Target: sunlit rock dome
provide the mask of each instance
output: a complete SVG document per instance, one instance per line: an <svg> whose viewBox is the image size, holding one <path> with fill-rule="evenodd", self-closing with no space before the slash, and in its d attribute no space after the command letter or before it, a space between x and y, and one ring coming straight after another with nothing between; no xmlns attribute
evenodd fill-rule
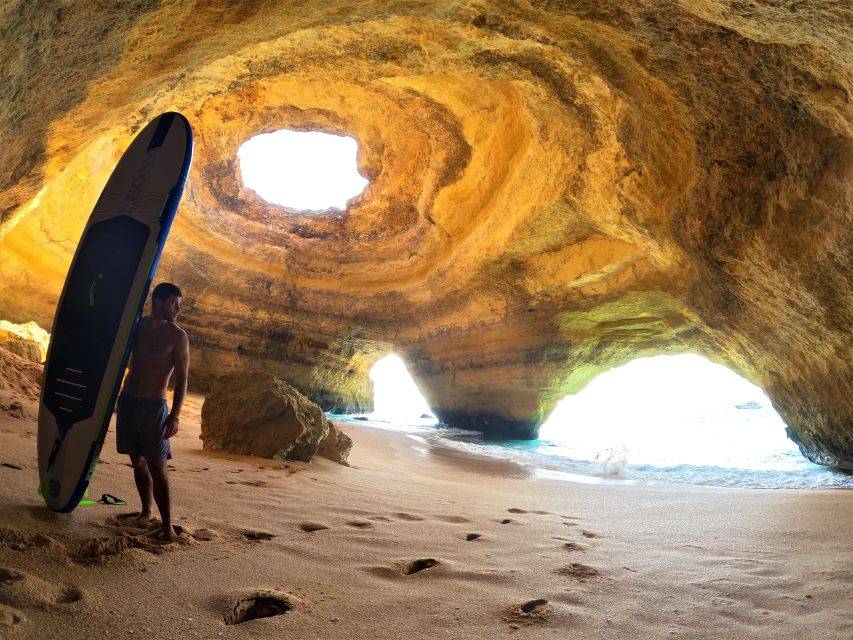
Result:
<svg viewBox="0 0 853 640"><path fill-rule="evenodd" d="M438 2L357 4L199 3L178 0L167 5L133 2L108 11L77 2L52 9L26 2L0 8L5 63L0 128L0 318L49 327L68 265L91 207L116 161L138 129L159 112L176 109L191 119L196 141L194 165L157 277L178 283L185 293L182 321L193 343L191 385L203 390L218 373L252 366L280 375L329 409L361 409L370 404L369 366L388 353L400 353L436 415L448 423L514 436L532 436L557 402L602 372L639 356L694 351L733 369L763 388L810 460L853 468L853 379L850 375L853 305L851 291L853 19L846 3L768 4L691 0L663 3ZM317 217L269 203L241 182L236 150L251 137L281 129L324 132L358 141L357 170L370 184L344 208Z"/></svg>

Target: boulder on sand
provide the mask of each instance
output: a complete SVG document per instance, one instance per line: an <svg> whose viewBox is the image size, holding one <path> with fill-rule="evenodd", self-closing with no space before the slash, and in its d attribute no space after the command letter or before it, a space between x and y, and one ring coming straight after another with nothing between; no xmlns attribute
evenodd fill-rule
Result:
<svg viewBox="0 0 853 640"><path fill-rule="evenodd" d="M202 410L201 433L204 449L209 450L275 459L310 462L315 453L346 465L346 458L352 445L351 439L340 432L325 416L321 408L286 382L264 371L242 371L223 375L216 380L206 397Z"/></svg>
<svg viewBox="0 0 853 640"><path fill-rule="evenodd" d="M349 466L347 459L353 444L351 438L339 430L331 421L329 431L326 437L321 443L317 454L344 465Z"/></svg>

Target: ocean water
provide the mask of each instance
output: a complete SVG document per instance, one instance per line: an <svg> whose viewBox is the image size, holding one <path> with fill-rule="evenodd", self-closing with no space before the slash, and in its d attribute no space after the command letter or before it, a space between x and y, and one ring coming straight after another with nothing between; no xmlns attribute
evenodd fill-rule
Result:
<svg viewBox="0 0 853 640"><path fill-rule="evenodd" d="M479 456L516 463L528 470L531 476L586 483L671 483L736 488L791 489L853 489L853 475L808 462L784 432L784 426L773 409L754 401L753 405L718 409L690 417L667 416L652 426L635 421L631 428L612 429L609 424L598 424L596 429L584 431L582 423L563 432L542 428L551 436L529 441L487 441L480 434L437 423L434 418L399 419L381 415L329 415L332 420L351 422L365 427L406 433L421 445L455 450Z"/></svg>
<svg viewBox="0 0 853 640"><path fill-rule="evenodd" d="M354 420L367 427L405 432L423 444L516 463L528 469L531 475L575 481L603 483L680 483L719 487L782 488L794 489L853 488L853 475L810 463L785 433L785 425L762 390L722 365L690 353L640 358L599 375L579 393L561 400L540 430L539 440L488 442L480 434L437 423L426 402L399 357L391 355L379 361L372 370L375 413L361 416L330 416L337 420Z"/></svg>

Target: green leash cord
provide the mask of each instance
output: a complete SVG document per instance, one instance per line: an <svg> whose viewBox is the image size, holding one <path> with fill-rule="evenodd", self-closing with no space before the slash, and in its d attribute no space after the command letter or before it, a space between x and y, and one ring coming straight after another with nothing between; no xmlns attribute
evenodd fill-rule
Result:
<svg viewBox="0 0 853 640"><path fill-rule="evenodd" d="M125 501L111 494L106 493L101 495L100 499L95 501L84 499L79 502L77 506L91 506L97 504L102 504L114 506L123 506L127 504ZM42 481L39 486L38 491L38 496L43 497ZM84 498L88 496L88 487L84 494Z"/></svg>
<svg viewBox="0 0 853 640"><path fill-rule="evenodd" d="M89 506L99 504L122 506L128 504L123 500L105 492L99 500L89 500L85 499L80 501L78 506Z"/></svg>

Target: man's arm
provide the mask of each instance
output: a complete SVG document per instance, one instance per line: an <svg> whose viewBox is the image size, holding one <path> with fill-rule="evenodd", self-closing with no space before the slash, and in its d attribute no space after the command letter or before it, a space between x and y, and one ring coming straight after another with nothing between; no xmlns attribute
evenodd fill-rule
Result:
<svg viewBox="0 0 853 640"><path fill-rule="evenodd" d="M189 362L189 344L186 332L181 331L174 349L174 354L173 358L175 381L175 387L171 411L166 421L166 431L165 438L170 438L177 433L180 413L186 392Z"/></svg>

